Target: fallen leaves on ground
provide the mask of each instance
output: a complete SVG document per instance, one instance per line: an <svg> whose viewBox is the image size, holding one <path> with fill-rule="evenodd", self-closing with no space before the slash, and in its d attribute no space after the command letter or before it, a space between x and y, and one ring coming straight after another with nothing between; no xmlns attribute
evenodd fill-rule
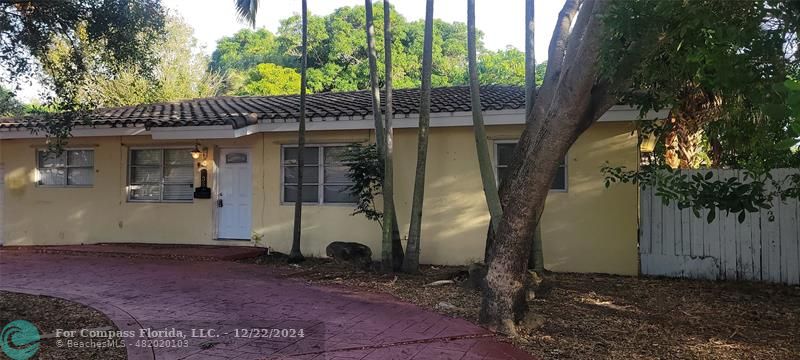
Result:
<svg viewBox="0 0 800 360"><path fill-rule="evenodd" d="M529 322L534 329L524 329L519 337L509 340L541 359L743 359L779 359L800 358L800 288L796 287L758 283L720 282L674 279L628 277L592 274L548 273L529 305L535 316ZM311 284L342 286L354 289L388 293L401 299L446 315L458 317L477 323L481 298L479 291L464 286L466 267L422 266L420 274L386 274L356 269L325 259L310 259L296 267L288 267L283 257L273 255L259 258L251 262L274 266L286 276L307 279ZM435 281L453 279L456 283L439 286L424 286Z"/></svg>
<svg viewBox="0 0 800 360"><path fill-rule="evenodd" d="M51 297L23 294L4 291L0 291L0 326L14 320L26 320L35 325L42 336L54 333L56 329L72 330L106 328L110 330L117 330L116 326L101 312L78 303ZM58 339L54 337L48 336L40 341L40 349L36 354L36 359L101 359L108 360L127 359L126 349L113 347L97 348L87 347L81 348L65 346L64 338ZM79 340L88 340L88 338L75 337ZM56 343L62 340L61 347Z"/></svg>

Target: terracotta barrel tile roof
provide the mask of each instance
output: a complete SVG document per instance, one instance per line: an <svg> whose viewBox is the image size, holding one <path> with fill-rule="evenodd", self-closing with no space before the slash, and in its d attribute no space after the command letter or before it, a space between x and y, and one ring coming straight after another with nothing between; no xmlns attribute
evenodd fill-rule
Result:
<svg viewBox="0 0 800 360"><path fill-rule="evenodd" d="M158 127L229 125L236 129L259 122L295 122L299 116L299 95L280 96L226 96L178 101L174 102L99 109L89 114L89 125L96 126L127 127L141 126L149 128ZM362 91L309 94L307 98L306 120L313 121L362 119L372 114L371 92ZM481 87L481 102L483 110L524 109L524 88L513 86L490 85ZM431 99L431 113L462 112L471 111L469 88L464 86L433 88ZM393 111L395 116L419 113L419 89L398 89L393 92ZM41 119L34 117L0 119L0 129L34 128Z"/></svg>

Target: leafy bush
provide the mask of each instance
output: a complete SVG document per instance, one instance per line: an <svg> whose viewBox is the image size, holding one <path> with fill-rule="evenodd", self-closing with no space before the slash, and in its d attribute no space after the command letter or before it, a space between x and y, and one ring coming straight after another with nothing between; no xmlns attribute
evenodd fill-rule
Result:
<svg viewBox="0 0 800 360"><path fill-rule="evenodd" d="M383 213L376 207L376 197L382 194L383 174L383 161L379 158L377 149L375 144L369 144L367 145L355 143L348 146L346 151L342 154L345 165L348 166L348 171L347 176L354 184L347 189L356 197L356 206L352 215L362 214L369 219L378 222L381 227L383 227Z"/></svg>

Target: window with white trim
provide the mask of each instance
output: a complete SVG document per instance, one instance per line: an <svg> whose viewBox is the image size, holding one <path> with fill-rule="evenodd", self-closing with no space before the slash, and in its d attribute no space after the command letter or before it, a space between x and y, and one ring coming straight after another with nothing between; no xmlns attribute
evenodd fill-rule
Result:
<svg viewBox="0 0 800 360"><path fill-rule="evenodd" d="M517 143L515 142L496 142L495 147L496 173L498 182L506 176L506 170L512 159L514 149ZM567 191L567 176L566 163L565 159L562 159L555 177L551 186L551 190Z"/></svg>
<svg viewBox="0 0 800 360"><path fill-rule="evenodd" d="M57 156L52 153L45 150L37 150L37 184L40 186L57 187L89 187L93 185L94 177L94 150L86 149L67 149Z"/></svg>
<svg viewBox="0 0 800 360"><path fill-rule="evenodd" d="M308 203L331 204L349 204L357 202L355 198L348 189L354 184L347 176L348 167L343 163L342 154L348 146L306 145L304 149L303 184L303 201ZM296 146L283 146L282 151L282 202L293 202L297 200L298 150Z"/></svg>
<svg viewBox="0 0 800 360"><path fill-rule="evenodd" d="M156 202L189 202L193 201L194 179L194 162L190 154L191 149L182 148L180 149L130 149L129 154L129 172L128 191L129 201Z"/></svg>

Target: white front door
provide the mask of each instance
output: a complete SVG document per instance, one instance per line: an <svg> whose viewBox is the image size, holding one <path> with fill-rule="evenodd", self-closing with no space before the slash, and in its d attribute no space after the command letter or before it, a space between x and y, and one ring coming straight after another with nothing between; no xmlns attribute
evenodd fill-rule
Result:
<svg viewBox="0 0 800 360"><path fill-rule="evenodd" d="M218 239L251 239L252 195L252 182L250 151L246 149L222 149L220 153L219 162L217 209Z"/></svg>

